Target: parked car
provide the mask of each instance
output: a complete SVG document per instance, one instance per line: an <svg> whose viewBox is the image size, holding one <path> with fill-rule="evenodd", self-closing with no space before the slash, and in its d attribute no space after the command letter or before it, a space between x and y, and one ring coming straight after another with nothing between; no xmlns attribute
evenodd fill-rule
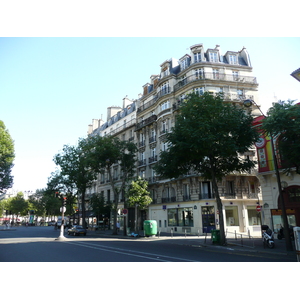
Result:
<svg viewBox="0 0 300 300"><path fill-rule="evenodd" d="M84 228L80 225L76 225L72 226L69 230L68 228L68 235L75 235L73 236L83 234L85 237L86 233L86 229Z"/></svg>

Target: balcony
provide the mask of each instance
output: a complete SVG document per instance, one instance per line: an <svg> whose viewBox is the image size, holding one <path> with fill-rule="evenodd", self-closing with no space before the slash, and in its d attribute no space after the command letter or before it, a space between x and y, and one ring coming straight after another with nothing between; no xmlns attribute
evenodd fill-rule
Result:
<svg viewBox="0 0 300 300"><path fill-rule="evenodd" d="M165 197L161 198L162 202L162 203L171 202L176 202L176 197L175 196L173 197Z"/></svg>
<svg viewBox="0 0 300 300"><path fill-rule="evenodd" d="M156 136L153 136L149 138L149 144L156 142Z"/></svg>
<svg viewBox="0 0 300 300"><path fill-rule="evenodd" d="M169 87L167 87L160 91L155 95L154 94L153 99L140 106L137 110L137 113L139 113L150 107L155 104L158 100L160 98L171 93L172 91L173 90Z"/></svg>
<svg viewBox="0 0 300 300"><path fill-rule="evenodd" d="M174 91L176 92L177 91L186 85L192 82L199 81L210 80L223 81L241 83L253 84L257 85L256 77L248 76L239 76L228 74L219 74L207 72L206 72L202 74L195 74L187 77L180 81L174 86Z"/></svg>
<svg viewBox="0 0 300 300"><path fill-rule="evenodd" d="M153 176L148 178L148 183L151 184L158 182L159 178L157 176Z"/></svg>
<svg viewBox="0 0 300 300"><path fill-rule="evenodd" d="M210 199L214 199L214 194L208 193L200 193L199 195L198 193L198 198L199 200Z"/></svg>
<svg viewBox="0 0 300 300"><path fill-rule="evenodd" d="M148 158L149 164L154 163L152 162L157 162L157 155L153 156Z"/></svg>
<svg viewBox="0 0 300 300"><path fill-rule="evenodd" d="M191 195L183 195L183 201L190 201L191 199Z"/></svg>
<svg viewBox="0 0 300 300"><path fill-rule="evenodd" d="M136 125L136 130L138 130L146 126L151 124L156 121L157 117L156 115L153 115L144 120L140 122Z"/></svg>
<svg viewBox="0 0 300 300"><path fill-rule="evenodd" d="M138 166L141 167L146 165L146 159L143 159L138 161Z"/></svg>

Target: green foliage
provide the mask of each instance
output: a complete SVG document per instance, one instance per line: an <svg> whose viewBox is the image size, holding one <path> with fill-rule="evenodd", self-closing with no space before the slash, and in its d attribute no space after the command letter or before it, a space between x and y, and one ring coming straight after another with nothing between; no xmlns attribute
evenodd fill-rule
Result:
<svg viewBox="0 0 300 300"><path fill-rule="evenodd" d="M110 210L110 206L109 205L105 205L105 200L103 195L95 193L95 194L92 195L90 199L90 206L91 206L94 213L99 216L102 215L109 215Z"/></svg>
<svg viewBox="0 0 300 300"><path fill-rule="evenodd" d="M286 170L286 172L289 172L291 168L295 168L296 173L300 174L300 104L294 105L293 101L274 103L272 107L268 110L267 117L263 121L263 128L266 132L274 137L278 134L277 144L281 157L281 161L282 165Z"/></svg>
<svg viewBox="0 0 300 300"><path fill-rule="evenodd" d="M128 188L127 195L127 199L128 197L127 203L129 207L133 207L137 205L139 209L146 209L151 202L152 202L152 198L148 195L150 194L148 190L148 182L141 178L139 176L136 180L132 181Z"/></svg>
<svg viewBox="0 0 300 300"><path fill-rule="evenodd" d="M127 181L134 175L135 171L135 158L137 149L135 144L131 142L126 141L122 141L116 137L108 136L103 137L99 136L88 137L88 143L93 147L87 147L87 151L91 162L90 166L95 172L104 174L106 171L109 177L110 184L114 194L114 203L112 203L112 208L114 216L114 224L115 234L117 233L116 229L117 215L117 211L119 195L125 188ZM113 176L113 164L119 164L121 169L122 175L122 180L120 185L116 181Z"/></svg>
<svg viewBox="0 0 300 300"><path fill-rule="evenodd" d="M9 133L4 124L4 122L0 120L0 192L2 192L11 187L12 187L13 181L13 176L11 175L11 171L13 166L13 162L15 157L14 148L14 143Z"/></svg>
<svg viewBox="0 0 300 300"><path fill-rule="evenodd" d="M172 131L167 135L168 149L161 153L160 160L155 168L158 173L169 178L177 177L186 174L191 170L198 171L205 179L211 179L214 177L219 180L228 173L235 171L248 171L254 167L254 163L246 158L242 158L239 154L246 152L254 143L258 138L257 132L252 128L251 124L253 120L252 116L245 114L243 110L231 104L224 103L221 96L214 96L208 93L201 96L194 94L190 94L187 100L182 106L180 114L177 116L175 126Z"/></svg>
<svg viewBox="0 0 300 300"><path fill-rule="evenodd" d="M29 202L24 199L24 196L22 192L20 192L14 197L9 198L8 203L7 209L10 210L11 214L14 214L24 216L28 214L28 211L30 207Z"/></svg>
<svg viewBox="0 0 300 300"><path fill-rule="evenodd" d="M91 168L91 157L87 154L92 145L90 144L88 139L80 139L77 146L64 145L62 153L55 155L54 160L55 164L59 166L61 170L59 175L61 180L60 184L65 184L66 180L69 185L75 185L79 193L85 193L87 187L91 185L92 181L96 179L97 174L93 168Z"/></svg>
<svg viewBox="0 0 300 300"><path fill-rule="evenodd" d="M191 171L197 173L201 176L211 181L216 199L218 211L222 211L222 202L219 195L217 181L222 179L226 175L236 171L244 172L250 171L256 163L239 155L245 152L258 140L258 134L256 130L252 128L252 123L253 119L251 115L245 113L240 107L224 102L221 94L216 96L206 93L201 96L193 93L189 95L183 104L179 113L176 119L175 125L171 132L167 135L168 149L160 154L160 159L154 168L159 175L169 178L176 178L182 175L186 175ZM223 214L220 214L220 240L221 244L225 244L225 236Z"/></svg>

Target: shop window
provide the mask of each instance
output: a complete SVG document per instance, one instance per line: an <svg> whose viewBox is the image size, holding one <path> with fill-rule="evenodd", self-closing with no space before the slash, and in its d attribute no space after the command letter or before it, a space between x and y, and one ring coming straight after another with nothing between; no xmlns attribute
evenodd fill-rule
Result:
<svg viewBox="0 0 300 300"><path fill-rule="evenodd" d="M291 188L288 190L289 202L300 202L300 189L298 188Z"/></svg>
<svg viewBox="0 0 300 300"><path fill-rule="evenodd" d="M179 208L178 211L178 226L187 226L192 227L193 225L193 209L191 208Z"/></svg>
<svg viewBox="0 0 300 300"><path fill-rule="evenodd" d="M227 206L225 207L226 221L226 226L239 226L238 209L238 207L236 206Z"/></svg>
<svg viewBox="0 0 300 300"><path fill-rule="evenodd" d="M248 213L248 222L249 226L261 225L261 213L256 211L256 206L249 206L247 207Z"/></svg>
<svg viewBox="0 0 300 300"><path fill-rule="evenodd" d="M178 220L177 209L175 208L173 209L168 209L168 226L178 226L177 223L178 225Z"/></svg>
<svg viewBox="0 0 300 300"><path fill-rule="evenodd" d="M194 226L193 223L193 209L191 208L174 208L172 209L168 209L168 226L187 226L191 227Z"/></svg>

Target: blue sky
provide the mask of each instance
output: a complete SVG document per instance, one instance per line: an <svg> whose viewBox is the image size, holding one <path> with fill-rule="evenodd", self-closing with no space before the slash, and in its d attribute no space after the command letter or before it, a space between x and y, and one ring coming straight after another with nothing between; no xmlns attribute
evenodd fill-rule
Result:
<svg viewBox="0 0 300 300"><path fill-rule="evenodd" d="M60 151L65 144L75 145L78 139L86 136L88 126L94 118L106 117L106 107L112 105L122 105L122 100L127 94L129 99L136 99L144 84L150 81L150 76L159 73L161 63L172 57L179 59L189 51L189 47L202 42L205 49L214 47L218 43L223 53L229 50L240 51L244 45L249 53L254 73L259 84L259 97L263 111L267 111L276 96L278 100L296 99L300 100L300 83L290 76L290 73L300 67L300 38L266 38L182 37L157 38L147 37L143 38L133 37L58 38L1 37L0 42L0 118L5 124L15 142L16 159L13 170L14 180L14 189L26 191L46 187L48 177L56 168L52 160L54 155Z"/></svg>

